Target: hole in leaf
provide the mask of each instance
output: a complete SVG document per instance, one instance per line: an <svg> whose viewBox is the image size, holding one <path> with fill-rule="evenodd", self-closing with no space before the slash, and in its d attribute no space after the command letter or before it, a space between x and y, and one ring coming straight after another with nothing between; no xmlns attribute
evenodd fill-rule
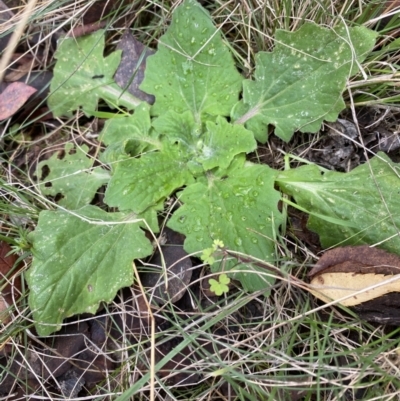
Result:
<svg viewBox="0 0 400 401"><path fill-rule="evenodd" d="M62 159L65 157L65 152L64 150L60 150L57 154L57 158L61 160Z"/></svg>
<svg viewBox="0 0 400 401"><path fill-rule="evenodd" d="M49 174L50 173L50 169L49 169L48 165L43 165L41 171L41 175L42 176L38 177L41 181L45 179ZM47 183L44 185L47 186Z"/></svg>
<svg viewBox="0 0 400 401"><path fill-rule="evenodd" d="M59 193L54 197L54 201L57 203L62 199L65 197L60 193Z"/></svg>

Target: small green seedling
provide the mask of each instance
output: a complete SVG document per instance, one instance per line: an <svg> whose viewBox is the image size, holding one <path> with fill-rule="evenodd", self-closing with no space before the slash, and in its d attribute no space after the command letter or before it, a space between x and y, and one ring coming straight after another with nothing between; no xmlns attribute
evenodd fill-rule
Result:
<svg viewBox="0 0 400 401"><path fill-rule="evenodd" d="M215 293L215 295L220 296L224 294L229 292L229 288L230 278L224 273L223 273L218 276L218 281L214 279L209 279L210 288L210 292L211 291Z"/></svg>
<svg viewBox="0 0 400 401"><path fill-rule="evenodd" d="M222 252L217 251L221 251L224 247L224 243L220 240L216 239L213 243L212 247L203 250L203 252L201 256L201 259L206 263L212 266L215 262L215 257Z"/></svg>

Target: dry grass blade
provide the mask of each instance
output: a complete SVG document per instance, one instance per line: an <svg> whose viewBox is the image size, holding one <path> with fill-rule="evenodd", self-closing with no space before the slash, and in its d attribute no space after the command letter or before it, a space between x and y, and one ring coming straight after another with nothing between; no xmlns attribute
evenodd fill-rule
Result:
<svg viewBox="0 0 400 401"><path fill-rule="evenodd" d="M11 37L5 52L4 52L0 61L0 82L2 81L7 67L9 63L13 53L20 39L23 32L36 4L36 0L29 0L29 1L24 11L23 15L16 28L12 36Z"/></svg>

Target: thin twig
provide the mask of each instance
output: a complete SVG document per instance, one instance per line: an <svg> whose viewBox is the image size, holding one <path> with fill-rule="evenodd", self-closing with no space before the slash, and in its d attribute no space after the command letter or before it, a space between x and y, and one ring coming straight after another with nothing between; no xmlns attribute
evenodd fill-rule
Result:
<svg viewBox="0 0 400 401"><path fill-rule="evenodd" d="M138 285L140 289L148 310L149 316L151 322L150 349L150 401L155 401L155 319L151 309L151 307L148 301L142 284L140 278L137 268L133 261L133 268Z"/></svg>

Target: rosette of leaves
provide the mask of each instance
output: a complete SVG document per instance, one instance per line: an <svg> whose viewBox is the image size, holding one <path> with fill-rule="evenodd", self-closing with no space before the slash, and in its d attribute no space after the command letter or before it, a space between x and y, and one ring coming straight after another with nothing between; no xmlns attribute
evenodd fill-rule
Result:
<svg viewBox="0 0 400 401"><path fill-rule="evenodd" d="M185 250L190 253L199 253L212 245L214 240L222 240L227 248L271 262L276 261L275 247L276 237L283 219L278 207L280 193L274 189L277 172L267 166L246 162L246 154L257 148L256 139L265 140L265 125L274 124L281 138L289 139L295 130L305 126L315 131L325 116L332 120L344 105L341 96L347 78L357 70L356 64L373 45L374 34L362 28L335 31L309 24L295 33L278 33L279 40L273 52L260 55L257 60L255 81L244 81L219 30L215 28L208 13L194 0L185 0L174 12L170 26L159 40L156 54L148 58L142 90L155 96L155 103L151 107L126 94L114 84L112 77L118 64L119 54L115 52L103 59L104 33L100 31L81 39L65 39L58 49L50 105L59 114L70 114L73 109L82 107L87 115L93 114L99 97L112 106L120 104L130 110L135 109L134 114L122 114L108 121L100 139L108 147L100 158L109 165L111 176L106 189L105 204L120 211L112 214L90 206L79 205L83 209L42 212L37 228L32 236L34 255L33 266L27 277L30 288L30 302L40 334L47 334L57 328L66 316L87 311L93 311L101 300L109 301L119 288L133 281L128 260L152 254L150 243L144 236L143 227L158 231L156 215L170 196L176 194L180 206L167 223L169 227L186 235ZM263 290L267 293L274 279L257 266L239 264L234 260L214 260L210 267L216 272L223 266L225 273L241 282L246 291ZM99 295L94 288L103 288L103 281L109 282L114 277L106 277L106 264L112 264L118 280L105 295ZM73 292L63 292L60 308L60 265L68 278L66 288L75 288ZM100 249L109 256L99 272L96 267L97 259L89 257ZM330 60L320 43L330 43L329 52L337 51L339 55ZM123 253L120 248L128 242L135 251ZM335 75L330 86L327 77L330 67ZM309 102L304 102L312 88L316 88ZM48 273L49 279L42 283L39 278ZM51 231L54 238L45 246ZM72 181L75 173L68 169ZM73 251L78 243L80 252ZM71 69L70 57L75 60ZM312 104L324 105L315 109ZM296 84L301 77L303 84Z"/></svg>
<svg viewBox="0 0 400 401"><path fill-rule="evenodd" d="M239 98L242 82L229 50L207 14L196 2L185 2L174 14L171 25L165 35L160 38L157 53L147 59L147 69L141 89L156 96L156 101L150 112L154 115L152 126L159 139L159 147L137 158L120 161L114 168L114 173L107 188L105 201L110 206L139 213L165 199L180 188L186 188L177 195L182 204L167 223L170 228L185 234L185 251L195 253L209 247L215 239L222 239L226 247L251 254L262 259L274 260L274 239L281 221L281 216L277 208L280 195L273 187L276 172L268 167L246 162L244 155L254 150L257 146L252 132L237 124L233 124L226 118ZM235 261L227 261L227 268L235 268L235 278L241 281L246 290L256 290L268 288L272 280L268 277L264 280L258 276L263 273L255 267L238 265ZM221 262L217 261L211 266L214 271L219 271Z"/></svg>

